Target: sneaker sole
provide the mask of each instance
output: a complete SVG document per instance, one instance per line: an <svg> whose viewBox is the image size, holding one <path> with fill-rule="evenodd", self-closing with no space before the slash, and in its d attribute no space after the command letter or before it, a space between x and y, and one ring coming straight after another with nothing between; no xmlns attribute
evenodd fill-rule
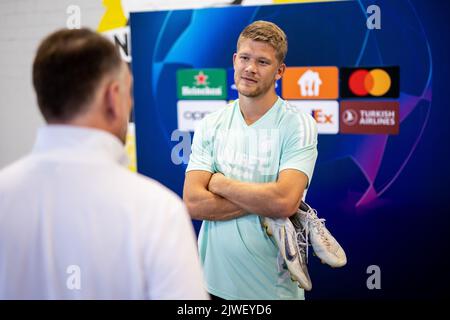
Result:
<svg viewBox="0 0 450 320"><path fill-rule="evenodd" d="M290 277L292 281L293 282L297 282L297 284L299 288L305 290L305 291L309 291L313 288L312 287L308 288L304 288L296 278L295 276L290 273Z"/></svg>

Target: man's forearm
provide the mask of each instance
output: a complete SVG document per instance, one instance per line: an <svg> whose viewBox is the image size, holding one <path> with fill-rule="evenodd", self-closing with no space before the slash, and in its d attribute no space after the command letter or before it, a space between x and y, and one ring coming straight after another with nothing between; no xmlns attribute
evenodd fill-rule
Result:
<svg viewBox="0 0 450 320"><path fill-rule="evenodd" d="M228 200L247 211L259 214L259 215L277 218L289 216L295 212L296 207L289 204L284 195L280 193L275 182L265 183L248 183L239 181L224 177L211 191Z"/></svg>
<svg viewBox="0 0 450 320"><path fill-rule="evenodd" d="M218 195L208 191L204 191L197 199L191 199L188 201L186 201L187 206L192 218L196 220L209 220L213 221L218 220L228 220L239 217L245 215L245 211L235 204L228 200Z"/></svg>

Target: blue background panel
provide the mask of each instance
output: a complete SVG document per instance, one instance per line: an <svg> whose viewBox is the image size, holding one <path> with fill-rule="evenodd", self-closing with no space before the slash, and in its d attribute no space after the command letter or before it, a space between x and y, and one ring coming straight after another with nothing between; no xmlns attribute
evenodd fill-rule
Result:
<svg viewBox="0 0 450 320"><path fill-rule="evenodd" d="M448 28L446 15L450 8L447 1L399 1L353 1L247 7L238 6L223 8L135 13L131 15L131 28L138 171L163 183L181 196L188 153L180 154L184 162L175 165L171 159L172 148L181 143L189 144L191 135L172 141L171 136L177 125L176 70L183 68L232 68L232 58L240 31L251 22L259 19L273 21L286 31L289 41L289 50L286 60L287 66L336 66L341 67L400 66L400 98L400 135L319 135L319 155L307 201L318 210L320 216L327 219L327 225L346 250L349 264L341 269L331 269L310 255L309 268L314 290L306 295L308 299L335 298L429 298L444 295L450 286L448 271L450 266L446 254L450 253L448 195L447 183L450 179L449 133L448 73L449 43L442 38ZM366 7L375 3L381 8L381 30L369 30L366 26ZM367 269L372 264L381 268L381 290L369 290L366 285ZM197 231L200 223L194 222Z"/></svg>

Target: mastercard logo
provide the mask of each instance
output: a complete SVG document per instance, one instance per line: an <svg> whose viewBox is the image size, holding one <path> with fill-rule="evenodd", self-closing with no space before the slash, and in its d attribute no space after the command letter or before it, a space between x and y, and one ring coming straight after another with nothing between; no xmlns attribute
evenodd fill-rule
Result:
<svg viewBox="0 0 450 320"><path fill-rule="evenodd" d="M368 94L375 96L381 96L388 92L391 85L391 79L388 73L381 69L374 69L370 71L362 69L356 71L350 76L349 81L349 87L352 92L356 95L360 96L364 96Z"/></svg>
<svg viewBox="0 0 450 320"><path fill-rule="evenodd" d="M398 97L399 91L399 67L374 67L372 68L341 68L341 97L346 98L357 97L372 97L376 98L381 97L389 97L394 98Z"/></svg>

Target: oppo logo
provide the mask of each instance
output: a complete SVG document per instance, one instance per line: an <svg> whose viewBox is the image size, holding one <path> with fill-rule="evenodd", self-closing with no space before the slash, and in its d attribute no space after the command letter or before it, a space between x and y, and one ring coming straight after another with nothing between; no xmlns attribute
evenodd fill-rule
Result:
<svg viewBox="0 0 450 320"><path fill-rule="evenodd" d="M197 111L186 111L183 113L183 117L186 119L193 120L199 120L203 119L206 115L210 113L209 111L201 111L203 112Z"/></svg>

